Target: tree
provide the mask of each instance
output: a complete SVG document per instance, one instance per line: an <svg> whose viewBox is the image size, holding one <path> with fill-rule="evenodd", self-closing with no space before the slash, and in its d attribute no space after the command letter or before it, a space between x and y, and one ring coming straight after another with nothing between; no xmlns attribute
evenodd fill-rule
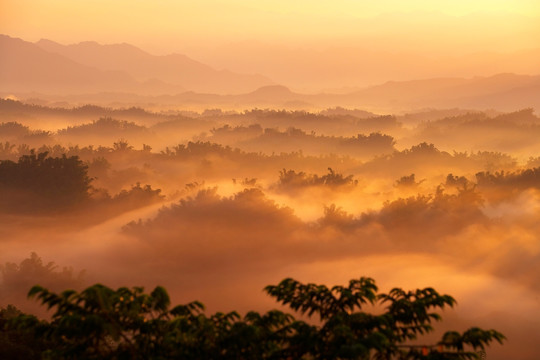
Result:
<svg viewBox="0 0 540 360"><path fill-rule="evenodd" d="M124 152L129 151L133 149L133 146L129 145L129 143L124 139L119 139L118 141L113 143L113 147L114 151L120 152Z"/></svg>
<svg viewBox="0 0 540 360"><path fill-rule="evenodd" d="M21 156L17 162L6 160L0 160L0 190L10 204L6 204L22 207L26 210L38 207L49 208L57 208L68 207L88 199L91 180L87 174L87 166L76 156L49 157L47 151L37 154L32 149L30 154Z"/></svg>
<svg viewBox="0 0 540 360"><path fill-rule="evenodd" d="M431 288L408 291L396 288L387 293L380 293L372 278L351 279L348 286L329 287L310 283L304 284L292 279L285 279L277 285L266 286L265 291L279 302L302 314L318 317L319 324L310 324L278 310L271 310L264 314L249 312L243 318L236 312L205 315L203 305L196 301L170 309L169 296L164 288L158 286L148 295L139 287L114 290L99 284L90 287L80 293L70 290L57 294L38 286L32 288L28 294L54 310L51 322L39 321L31 316L20 314L11 318L4 328L4 333L18 331L20 336L31 334L44 346L43 357L54 359L300 359L479 359L474 350L483 349L493 341L503 342L504 336L497 331L472 328L462 334L452 331L446 332L439 343L418 346L408 343L432 329L431 323L442 319L436 310L456 304L450 295L441 295ZM362 311L362 307L367 304L384 306L383 313L373 314Z"/></svg>
<svg viewBox="0 0 540 360"><path fill-rule="evenodd" d="M4 309L0 309L0 359L20 359L22 360L33 359L37 360L42 359L41 354L53 344L46 343L44 339L38 335L41 325L38 319L33 316L24 314L13 305L9 305Z"/></svg>
<svg viewBox="0 0 540 360"><path fill-rule="evenodd" d="M335 286L330 289L323 285L311 284L304 284L292 279L285 279L280 284L266 287L266 292L294 310L309 316L318 315L322 324L316 332L306 328L307 332L294 334L304 340L303 354L315 359L473 359L478 357L475 351L466 351L467 347L473 350L482 349L494 340L502 343L504 336L497 331L472 328L461 334L454 331L446 332L439 343L421 346L406 344L418 337L433 330L432 321L440 321L441 317L435 310L455 306L455 299L448 295L441 295L432 288L419 289L407 292L399 288L392 289L388 294L380 293L373 279L361 277L350 281L348 286ZM363 312L361 307L366 304L385 306L385 312L375 315Z"/></svg>

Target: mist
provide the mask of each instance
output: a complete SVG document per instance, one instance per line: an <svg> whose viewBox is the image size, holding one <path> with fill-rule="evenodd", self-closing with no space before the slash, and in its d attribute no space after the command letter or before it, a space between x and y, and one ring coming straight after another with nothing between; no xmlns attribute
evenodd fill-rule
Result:
<svg viewBox="0 0 540 360"><path fill-rule="evenodd" d="M146 111L133 112L96 108L82 117L77 109L68 111L4 100L1 107L8 121L2 124L2 264L2 304L15 303L22 309L47 316L40 307L24 298L29 287L38 282L53 289L80 288L98 282L112 286L141 285L149 288L159 284L167 287L176 302L201 300L213 311L264 309L275 307L261 292L262 287L288 276L331 284L359 275L374 276L384 288L435 286L456 296L461 306L449 314L451 325L464 326L465 319L508 332L508 344L489 350L490 358L505 358L510 354L526 359L533 353L532 333L525 331L538 325L538 296L539 246L540 186L535 144L529 140L539 120L530 109L497 115L481 112L449 117L435 112L420 122L410 122L415 115L389 117L385 114L344 113L327 110L316 113L271 110L225 114L219 112L163 114ZM45 174L36 182L11 182L12 169L63 157L80 159L80 166L87 174L87 187L62 200L46 183ZM498 125L513 130L511 143L499 141ZM457 140L475 136L475 150ZM9 115L12 108L23 109L27 116ZM51 112L56 112L55 125L45 122ZM483 130L472 136L470 126ZM38 127L43 117L47 131ZM429 135L445 132L445 138Z"/></svg>
<svg viewBox="0 0 540 360"><path fill-rule="evenodd" d="M458 307L446 311L434 335L475 326L499 330L508 339L487 349L487 359L536 359L540 314L540 142L539 8L534 1L454 1L452 6L420 0L401 2L391 0L374 3L338 1L334 6L322 1L236 1L166 2L162 4L49 1L46 5L22 0L0 4L0 309L12 304L23 311L48 319L52 314L26 295L36 283L54 291L81 290L97 282L111 287L164 285L175 304L201 300L209 312L283 309L261 290L288 277L331 286L362 276L374 277L381 289L433 287L458 299Z"/></svg>

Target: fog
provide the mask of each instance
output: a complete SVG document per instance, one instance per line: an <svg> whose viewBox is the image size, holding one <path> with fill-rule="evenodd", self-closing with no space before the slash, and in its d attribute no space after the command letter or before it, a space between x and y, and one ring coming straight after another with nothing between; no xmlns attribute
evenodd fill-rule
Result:
<svg viewBox="0 0 540 360"><path fill-rule="evenodd" d="M540 8L537 0L443 2L419 0L348 1L272 1L220 0L141 2L126 1L0 0L0 309L12 303L22 310L46 318L51 314L26 294L36 283L55 291L84 288L91 285L166 287L174 305L200 299L210 312L264 310L280 307L261 290L287 277L334 286L362 276L374 277L381 290L432 287L457 299L458 307L444 312L435 336L449 329L464 330L474 326L501 331L508 340L487 349L487 359L537 360L540 320L540 73Z"/></svg>
<svg viewBox="0 0 540 360"><path fill-rule="evenodd" d="M197 71L176 71L164 79L184 81L178 85L185 89L199 91L213 87L224 95L231 88L249 90L271 83L287 84L298 91L316 92L323 90L362 87L390 81L443 77L461 77L488 76L503 72L536 74L538 61L539 9L535 0L495 1L455 1L452 5L422 0L407 1L354 2L341 0L331 5L323 1L271 1L252 2L241 0L227 2L211 0L188 3L166 2L160 6L123 0L103 8L103 3L52 0L44 4L26 0L10 1L5 0L2 8L0 32L34 42L44 39L56 41L78 51L61 52L72 60L90 67L116 72L115 76L118 81L121 72L127 72L139 81L162 79L159 75L168 66L138 66L140 52L130 56L118 56L112 61L106 61L87 51L91 41L109 45L129 43L160 56L190 56L193 60L213 67L215 76L191 79ZM244 75L242 79L228 75L222 69ZM150 82L142 89L159 88L157 82ZM95 74L85 82L96 82L100 76ZM169 87L168 94L177 92L179 87ZM65 66L57 69L59 73L68 71ZM119 60L131 59L118 66ZM131 91L138 87L131 83Z"/></svg>
<svg viewBox="0 0 540 360"><path fill-rule="evenodd" d="M262 294L262 287L288 277L334 285L362 275L374 277L383 290L396 286L408 288L432 286L457 298L459 307L444 314L448 320L439 327L463 329L473 324L499 330L509 338L506 344L488 349L489 359L531 359L535 351L535 330L540 324L540 290L537 280L540 269L540 174L537 143L532 140L540 120L531 110L517 110L510 113L438 111L391 115L332 108L320 112L261 110L225 113L220 111L166 113L95 107L69 110L2 100L0 206L2 281L0 287L0 306L14 303L23 310L46 316L43 309L25 297L29 288L37 283L58 291L68 288L80 289L97 282L113 286L166 286L176 304L198 299L207 305L208 311L265 310L278 306ZM81 188L63 186L58 194L54 184L64 184L53 166L31 181L24 180L24 172L45 168L66 154L66 160L78 155L81 163L69 162L75 169L86 169L89 179L84 179L85 173L69 172L65 184L80 183Z"/></svg>

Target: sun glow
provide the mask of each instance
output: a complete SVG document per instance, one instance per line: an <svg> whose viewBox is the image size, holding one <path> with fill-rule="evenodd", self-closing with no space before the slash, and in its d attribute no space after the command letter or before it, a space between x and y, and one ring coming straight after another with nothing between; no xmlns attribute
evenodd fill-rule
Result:
<svg viewBox="0 0 540 360"><path fill-rule="evenodd" d="M532 36L540 34L540 21L533 22L540 14L539 1L528 0L512 1L499 0L483 1L402 1L390 0L374 2L345 0L330 2L317 0L279 1L253 1L239 0L232 1L206 0L194 2L164 0L158 1L82 1L54 0L49 1L10 0L1 2L0 32L35 41L45 37L68 43L89 39L105 43L118 42L128 42L146 46L158 52L194 46L222 44L233 41L257 40L286 43L296 42L331 43L341 37L361 39L375 31L380 34L382 30L390 35L400 35L404 29L419 29L413 32L407 31L399 38L418 36L419 32L441 26L471 22L477 25L476 30L467 25L461 29L454 27L448 37L455 38L462 37L464 32L481 37L488 36L479 30L497 21L502 28L490 26L490 31L498 35L510 32L519 44L530 46L534 44ZM408 19L404 24L403 17Z"/></svg>

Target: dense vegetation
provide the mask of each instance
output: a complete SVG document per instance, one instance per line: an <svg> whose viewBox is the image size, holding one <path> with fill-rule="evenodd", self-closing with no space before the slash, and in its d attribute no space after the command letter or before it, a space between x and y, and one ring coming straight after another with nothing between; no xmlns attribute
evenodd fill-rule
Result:
<svg viewBox="0 0 540 360"><path fill-rule="evenodd" d="M238 289L255 293L259 286L276 282L276 275L299 274L313 279L324 272L326 282L341 274L360 271L395 282L430 282L437 275L437 286L459 295L463 305L440 325L443 331L404 344L434 344L438 351L436 338L451 327L463 331L464 318L482 327L496 328L510 338L503 347L493 346L487 354L489 359L536 359L535 335L540 317L537 300L540 268L539 240L540 168L540 119L529 110L504 115L493 111L476 113L455 109L382 117L356 110L332 109L315 113L268 110L229 111L212 109L199 114L173 110L152 113L139 109L108 109L91 106L72 109L54 109L0 100L0 264L0 302L4 319L17 317L18 309L44 317L45 307L25 299L29 288L36 283L58 294L65 289L81 290L99 280L107 284L162 283L174 299L199 299L211 309L261 310L261 303L249 296L239 297ZM37 359L59 339L12 327L1 337L25 353L34 352ZM321 332L325 323L314 314L313 323L300 316L319 336L311 349L327 356L332 346ZM34 252L49 256L58 263L86 270L83 277L69 268L57 268L34 255L19 263L23 256ZM64 197L53 195L86 178L88 188ZM262 332L244 316L232 319L227 326L243 326ZM194 315L208 327L214 314L201 311ZM210 338L208 352L230 349ZM355 309L379 314L384 304ZM497 301L480 302L481 294L497 294ZM280 350L292 348L292 336L279 343ZM221 338L234 339L236 335L213 330ZM203 342L180 333L196 347ZM233 345L247 357L246 345ZM50 330L53 323L62 319L50 319L44 328ZM288 337L298 330L287 324ZM49 357L68 357L54 351ZM69 172L69 162L80 171ZM308 349L303 358L314 358ZM10 348L4 340L0 349ZM281 352L266 357L279 358ZM0 359L16 357L0 354ZM197 331L207 337L205 328ZM167 322L178 317L170 314ZM421 354L421 347L411 349Z"/></svg>
<svg viewBox="0 0 540 360"><path fill-rule="evenodd" d="M316 316L318 321L313 325L276 309L265 313L249 312L242 317L236 312L204 315L204 305L197 301L171 308L168 293L163 287L157 287L148 295L141 287L112 289L98 283L81 292L70 290L58 294L36 285L28 294L54 310L51 321L39 320L35 316L23 314L11 305L0 311L0 357L26 359L300 359L479 359L478 350L482 350L493 341L503 342L504 336L497 331L472 328L462 333L451 331L445 333L440 341L434 344L411 344L418 336L433 331L432 322L442 320L437 311L456 304L450 295L442 295L430 288L407 291L395 288L386 293L380 293L373 279L364 277L350 281L348 286L328 287L311 283L305 284L290 278L265 288L266 293L293 310L309 317ZM376 314L365 312L362 307L373 305L384 310Z"/></svg>
<svg viewBox="0 0 540 360"><path fill-rule="evenodd" d="M149 185L133 184L129 190L124 189L112 197L105 189L94 188L91 184L94 179L88 176L88 166L77 155L51 157L47 151L37 154L32 149L29 155L22 155L17 162L9 160L0 160L0 211L6 213L26 213L39 214L55 212L63 212L94 207L100 208L100 212L104 211L103 207L108 207L107 214L120 212L161 201L163 197L160 189L154 189ZM97 167L97 163L101 161L105 167L107 163L104 158L97 158L90 164ZM125 142L114 143L117 147L128 146Z"/></svg>
<svg viewBox="0 0 540 360"><path fill-rule="evenodd" d="M352 188L357 185L358 181L353 179L353 175L345 176L339 173L336 173L332 168L328 168L328 174L319 177L317 174L307 174L304 172L297 172L293 170L289 170L283 169L280 173L278 187L283 190L291 189L296 190L307 187L322 186L326 186L335 189Z"/></svg>
<svg viewBox="0 0 540 360"><path fill-rule="evenodd" d="M0 190L6 202L26 207L30 203L39 208L60 208L74 205L88 198L91 180L87 175L87 168L77 156L68 157L64 154L60 157L49 157L47 152L37 154L32 150L29 155L22 155L17 163L9 160L0 160Z"/></svg>

